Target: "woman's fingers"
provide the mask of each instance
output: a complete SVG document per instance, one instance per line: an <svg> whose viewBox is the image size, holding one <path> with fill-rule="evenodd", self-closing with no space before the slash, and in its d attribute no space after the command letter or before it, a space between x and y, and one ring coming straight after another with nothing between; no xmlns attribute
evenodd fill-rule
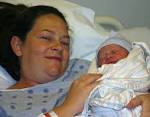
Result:
<svg viewBox="0 0 150 117"><path fill-rule="evenodd" d="M99 80L102 75L100 74L87 74L83 75L79 78L81 79L77 79L82 82L82 81L86 84L84 85L91 83L92 83L98 80L98 78Z"/></svg>
<svg viewBox="0 0 150 117"><path fill-rule="evenodd" d="M67 97L66 96L66 100L64 102L65 107L67 104L67 107L70 107L68 108L74 111L71 113L78 113L82 111L85 101L88 97L88 94L89 96L91 90L100 82L98 81L97 80L102 76L99 74L87 74L83 75L78 79L73 82L71 86Z"/></svg>
<svg viewBox="0 0 150 117"><path fill-rule="evenodd" d="M78 93L76 94L80 94L82 91L82 96L83 94L86 98L87 96L90 92L99 82L100 81L96 81L102 76L99 74L85 74L87 75L83 75L78 79L73 82L72 87L73 90L71 90Z"/></svg>

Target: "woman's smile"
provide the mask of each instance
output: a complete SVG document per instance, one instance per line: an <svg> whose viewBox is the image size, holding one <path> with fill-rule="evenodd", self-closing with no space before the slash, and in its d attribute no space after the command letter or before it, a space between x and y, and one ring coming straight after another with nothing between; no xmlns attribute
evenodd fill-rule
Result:
<svg viewBox="0 0 150 117"><path fill-rule="evenodd" d="M56 56L50 56L45 58L48 58L46 59L55 60L61 62L62 61L62 57Z"/></svg>

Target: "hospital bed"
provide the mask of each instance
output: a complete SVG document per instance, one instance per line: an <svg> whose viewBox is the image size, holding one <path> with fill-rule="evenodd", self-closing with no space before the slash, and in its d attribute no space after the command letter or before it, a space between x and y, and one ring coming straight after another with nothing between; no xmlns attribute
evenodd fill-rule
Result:
<svg viewBox="0 0 150 117"><path fill-rule="evenodd" d="M78 74L80 70L80 72L84 72L83 67L88 67L87 63L90 64L90 63L93 59L95 56L97 47L106 39L111 36L116 35L120 35L129 40L133 42L138 42L138 43L143 45L150 54L149 48L150 46L149 38L150 40L150 30L146 27L138 27L127 29L123 26L119 20L114 17L106 16L95 16L95 12L92 9L88 8L69 2L61 0L0 0L0 1L7 2L15 4L22 4L22 3L29 6L36 5L50 5L55 7L59 9L65 16L71 30L72 30L70 33L72 45L71 48L71 56L70 61L74 60L76 61L70 62L70 67L69 65L68 70L64 76L65 80L67 80L71 77L73 77ZM13 95L6 96L6 106L7 108L9 104L14 108L13 104L17 103L18 105L18 111L16 107L17 113L13 113L19 115L20 113L24 114L25 113L27 117L33 117L33 115L28 115L26 114L30 114L24 109L31 109L25 107L30 106L31 102L29 103L28 104L28 100L32 99L33 105L34 106L38 107L36 111L32 114L39 114L35 112L43 112L43 107L42 109L40 108L43 103L41 99L45 99L45 92L47 95L48 88L48 84L47 84L43 84L38 87L43 88L39 90L34 90L37 87L31 87L32 89L31 91L30 89L26 91L27 96L23 94L21 93L23 92L16 92L17 96L13 94ZM7 73L5 69L0 66L0 90L3 90L10 86L14 84L15 82L11 76ZM53 92L48 92L49 95L49 93L58 92L59 94L64 93L62 89L65 84L58 84L54 81L55 86L54 88L48 91L52 91ZM47 105L51 105L55 103L51 102L51 98L55 98L55 96L53 97L49 97L46 103ZM33 95L32 91L33 89L34 91L34 98L31 98L31 95ZM59 93L55 87L60 87ZM18 101L16 97L17 97L21 96L20 100ZM38 98L39 103L36 103L38 102L33 100ZM72 72L72 75L70 75L70 72ZM14 101L15 99L15 103L10 101ZM44 85L46 86L46 90L44 86ZM29 99L26 98L29 97ZM150 64L149 67L150 69ZM1 110L1 105L0 108ZM45 107L44 110L46 109Z"/></svg>

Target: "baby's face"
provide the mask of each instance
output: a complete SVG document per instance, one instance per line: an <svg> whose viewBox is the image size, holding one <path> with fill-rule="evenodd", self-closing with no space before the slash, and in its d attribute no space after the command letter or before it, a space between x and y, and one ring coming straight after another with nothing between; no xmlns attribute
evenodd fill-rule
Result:
<svg viewBox="0 0 150 117"><path fill-rule="evenodd" d="M118 45L114 44L110 44L110 45L105 46L99 50L97 58L98 58L98 66L100 66L104 64L113 64L126 57L127 57L128 53L128 51L122 47Z"/></svg>

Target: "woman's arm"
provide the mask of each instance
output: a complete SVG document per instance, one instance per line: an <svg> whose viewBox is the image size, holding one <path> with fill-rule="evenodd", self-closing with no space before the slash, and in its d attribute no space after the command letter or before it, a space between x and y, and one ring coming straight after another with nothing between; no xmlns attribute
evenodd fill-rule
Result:
<svg viewBox="0 0 150 117"><path fill-rule="evenodd" d="M137 96L131 100L127 106L129 109L135 108L136 106L141 105L142 107L142 113L141 117L150 117L150 94L142 94L138 96Z"/></svg>
<svg viewBox="0 0 150 117"><path fill-rule="evenodd" d="M55 108L54 111L57 113L58 117L74 117L74 116L82 111L85 101L87 98L90 92L99 82L97 80L102 76L99 74L85 74L87 75L83 75L80 79L74 81L69 91L68 95L65 100L63 104L60 106Z"/></svg>
<svg viewBox="0 0 150 117"><path fill-rule="evenodd" d="M78 79L73 82L71 86L67 96L63 104L53 109L54 110L45 114L41 114L36 117L73 117L78 114L83 110L83 108L85 101L92 90L99 82L100 81L96 81L103 75L99 74L87 74L83 75Z"/></svg>

